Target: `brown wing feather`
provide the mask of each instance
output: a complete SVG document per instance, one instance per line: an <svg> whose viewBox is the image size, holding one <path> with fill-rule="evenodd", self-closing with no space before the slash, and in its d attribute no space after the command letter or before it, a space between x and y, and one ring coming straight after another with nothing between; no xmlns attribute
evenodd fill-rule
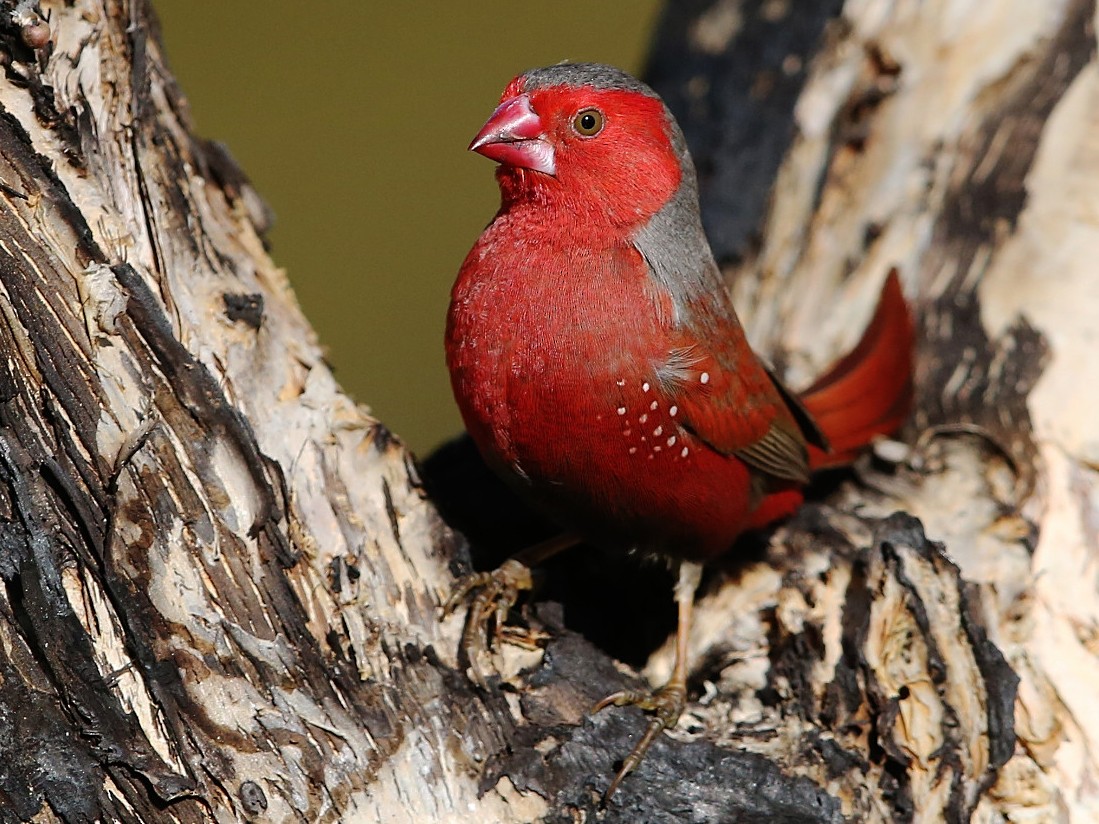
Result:
<svg viewBox="0 0 1099 824"><path fill-rule="evenodd" d="M667 359L656 368L658 384L678 411L678 420L681 427L718 452L739 458L753 468L779 481L804 483L810 478L806 440L815 443L824 440L806 412L768 371L750 349L734 316L733 322L710 320L709 326L718 326L713 337L722 344L720 349L706 350L697 340L670 347Z"/></svg>
<svg viewBox="0 0 1099 824"><path fill-rule="evenodd" d="M791 481L803 484L809 482L809 464L805 441L798 429L789 427L787 421L781 418L777 418L764 436L747 447L735 451L734 454L751 466L777 479Z"/></svg>

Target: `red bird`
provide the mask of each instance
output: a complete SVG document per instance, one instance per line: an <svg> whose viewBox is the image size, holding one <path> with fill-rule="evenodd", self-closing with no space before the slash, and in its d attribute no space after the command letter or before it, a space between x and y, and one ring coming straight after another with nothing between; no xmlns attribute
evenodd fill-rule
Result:
<svg viewBox="0 0 1099 824"><path fill-rule="evenodd" d="M445 340L453 389L466 426L488 464L526 498L554 518L570 537L522 552L493 573L474 574L459 582L447 611L475 592L462 643L466 652L478 648L488 622L495 615L497 634L520 589L530 588L530 565L581 539L626 551L664 556L679 563L677 657L669 683L653 693L616 693L596 706L636 704L655 714L647 733L627 758L606 795L638 764L656 734L675 723L685 703L687 634L702 563L729 551L739 534L790 514L802 503L801 489L814 469L845 463L876 435L894 432L907 413L911 390L913 326L895 275L887 277L878 309L858 347L799 397L789 390L751 351L701 226L695 170L678 125L655 91L617 68L595 64L562 64L526 72L509 83L497 108L469 148L498 162L501 207L463 263L453 289Z"/></svg>

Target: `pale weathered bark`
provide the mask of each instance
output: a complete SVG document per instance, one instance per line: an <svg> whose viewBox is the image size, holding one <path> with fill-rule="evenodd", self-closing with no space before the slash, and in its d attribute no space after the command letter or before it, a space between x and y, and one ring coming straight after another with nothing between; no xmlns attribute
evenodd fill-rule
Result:
<svg viewBox="0 0 1099 824"><path fill-rule="evenodd" d="M585 716L592 702L635 678L606 652L639 662L668 628L664 572L585 552L561 559L529 617L551 635L545 653L504 650L505 683L475 689L456 659L460 616L440 622L438 600L467 563L464 545L438 518L402 445L340 393L282 275L263 252L264 206L221 148L194 139L144 0L51 2L48 44L31 3L0 2L0 44L8 56L0 93L0 819L80 821L728 821L1089 821L1099 819L1099 590L1099 430L1093 419L1099 364L1090 354L1099 326L1099 143L1099 93L1092 0L740 1L672 4L649 73L678 113L700 162L706 218L752 337L798 384L856 338L884 272L896 266L921 320L917 408L903 446L885 445L791 520L709 575L694 636L693 700L678 729L662 739L604 812L597 798L644 722L634 710ZM510 520L461 442L428 461L429 485L479 545L511 546L538 533L533 520ZM671 662L660 648L646 668L657 679Z"/></svg>

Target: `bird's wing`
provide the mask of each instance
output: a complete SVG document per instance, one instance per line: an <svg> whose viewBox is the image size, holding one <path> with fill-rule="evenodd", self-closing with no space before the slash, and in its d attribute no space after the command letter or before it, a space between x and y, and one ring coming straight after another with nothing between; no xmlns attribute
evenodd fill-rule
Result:
<svg viewBox="0 0 1099 824"><path fill-rule="evenodd" d="M766 369L748 345L735 318L732 323L721 323L715 334L705 335L717 347L685 339L670 349L667 359L655 368L658 384L677 412L676 419L682 428L719 453L737 457L755 469L779 481L805 482L810 478L806 443L823 441L819 431L794 396Z"/></svg>

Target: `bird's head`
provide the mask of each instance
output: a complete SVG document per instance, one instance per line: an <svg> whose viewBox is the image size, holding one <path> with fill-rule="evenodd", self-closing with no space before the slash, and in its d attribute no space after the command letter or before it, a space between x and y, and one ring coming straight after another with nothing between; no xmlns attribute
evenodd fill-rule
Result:
<svg viewBox="0 0 1099 824"><path fill-rule="evenodd" d="M679 128L656 92L623 71L600 64L566 63L526 72L513 79L502 94L501 103L471 143L470 149L502 164L497 173L505 206L520 200L551 204L584 215L598 215L619 227L639 226L671 200L687 175L693 188L694 174Z"/></svg>

